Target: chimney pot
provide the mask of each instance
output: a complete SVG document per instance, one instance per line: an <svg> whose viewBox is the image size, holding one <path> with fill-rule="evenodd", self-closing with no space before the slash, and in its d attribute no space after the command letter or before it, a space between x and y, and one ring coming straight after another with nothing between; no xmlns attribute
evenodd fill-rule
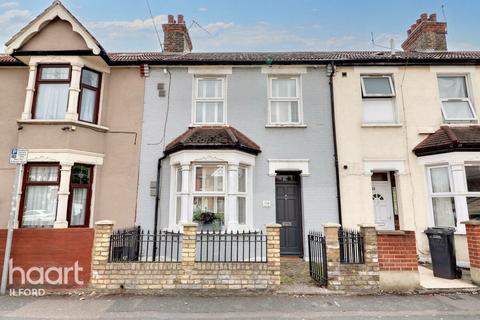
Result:
<svg viewBox="0 0 480 320"><path fill-rule="evenodd" d="M168 15L168 23L162 24L162 28L164 33L164 53L186 53L191 52L192 48L192 44L190 36L187 28L185 23L184 16L179 14L177 17L178 21L175 20L173 15Z"/></svg>
<svg viewBox="0 0 480 320"><path fill-rule="evenodd" d="M429 15L426 13L422 13L415 23L411 25L407 32L407 39L403 42L402 47L405 51L447 51L446 32L447 26L445 22L437 22L437 15L434 13Z"/></svg>

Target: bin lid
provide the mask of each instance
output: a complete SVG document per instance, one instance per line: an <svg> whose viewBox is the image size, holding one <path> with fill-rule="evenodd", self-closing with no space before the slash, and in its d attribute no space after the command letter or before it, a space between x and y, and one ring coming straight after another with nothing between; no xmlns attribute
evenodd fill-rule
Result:
<svg viewBox="0 0 480 320"><path fill-rule="evenodd" d="M432 227L428 228L424 231L426 235L431 234L448 234L446 235L454 234L454 233L456 230L456 228L452 227Z"/></svg>

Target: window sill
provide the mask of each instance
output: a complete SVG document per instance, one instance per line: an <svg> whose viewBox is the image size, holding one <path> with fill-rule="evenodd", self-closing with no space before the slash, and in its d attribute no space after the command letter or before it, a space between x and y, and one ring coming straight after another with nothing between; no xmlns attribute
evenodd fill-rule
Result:
<svg viewBox="0 0 480 320"><path fill-rule="evenodd" d="M17 120L17 124L20 125L26 124L45 125L65 125L82 127L91 129L96 131L103 132L108 132L110 128L103 126L89 123L76 120L66 120L62 119L58 120L54 119L50 120L36 119L30 119L26 120Z"/></svg>
<svg viewBox="0 0 480 320"><path fill-rule="evenodd" d="M268 124L264 126L267 128L305 128L308 126L305 124Z"/></svg>
<svg viewBox="0 0 480 320"><path fill-rule="evenodd" d="M361 127L364 128L398 128L403 127L403 124L397 123L399 124L361 124Z"/></svg>

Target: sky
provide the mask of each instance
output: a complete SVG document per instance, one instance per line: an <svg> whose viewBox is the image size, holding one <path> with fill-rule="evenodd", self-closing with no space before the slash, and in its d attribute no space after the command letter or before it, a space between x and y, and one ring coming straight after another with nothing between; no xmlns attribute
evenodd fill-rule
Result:
<svg viewBox="0 0 480 320"><path fill-rule="evenodd" d="M471 0L288 0L149 0L152 13L162 39L161 24L165 22L168 14L183 14L189 28L195 52L224 51L308 51L353 50L382 50L382 46L389 46L390 39L394 39L396 48L400 48L402 42L406 36L406 30L423 13L437 13L439 20L444 21L442 10L443 4L448 24L447 42L449 50L480 50L480 38L477 25L477 17L480 10L480 1ZM63 4L75 15L100 42L108 52L158 51L160 47L154 29L151 17L145 0L62 0ZM0 0L0 41L4 43L27 23L51 4L52 0L26 0L10 1ZM376 43L377 47L372 46L371 35L372 31Z"/></svg>

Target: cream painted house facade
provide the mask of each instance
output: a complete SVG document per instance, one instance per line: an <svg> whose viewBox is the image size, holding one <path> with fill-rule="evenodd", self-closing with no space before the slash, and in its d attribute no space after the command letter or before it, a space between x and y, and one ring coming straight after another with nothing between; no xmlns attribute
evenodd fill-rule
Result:
<svg viewBox="0 0 480 320"><path fill-rule="evenodd" d="M474 217L476 211L471 199L477 196L473 183L477 177L475 172L480 160L480 151L449 152L418 156L413 151L417 145L442 127L448 125L455 130L477 124L480 101L480 67L472 65L398 65L385 66L338 66L334 80L335 109L343 225L349 227L364 223L375 223L380 230L403 230L416 231L418 252L421 259L429 259L428 240L424 233L425 228L436 226L456 226L456 246L458 265L468 265L468 250L466 242L464 225L460 223ZM446 88L445 81L453 83L466 93L458 109L451 108L446 98L450 93Z"/></svg>

